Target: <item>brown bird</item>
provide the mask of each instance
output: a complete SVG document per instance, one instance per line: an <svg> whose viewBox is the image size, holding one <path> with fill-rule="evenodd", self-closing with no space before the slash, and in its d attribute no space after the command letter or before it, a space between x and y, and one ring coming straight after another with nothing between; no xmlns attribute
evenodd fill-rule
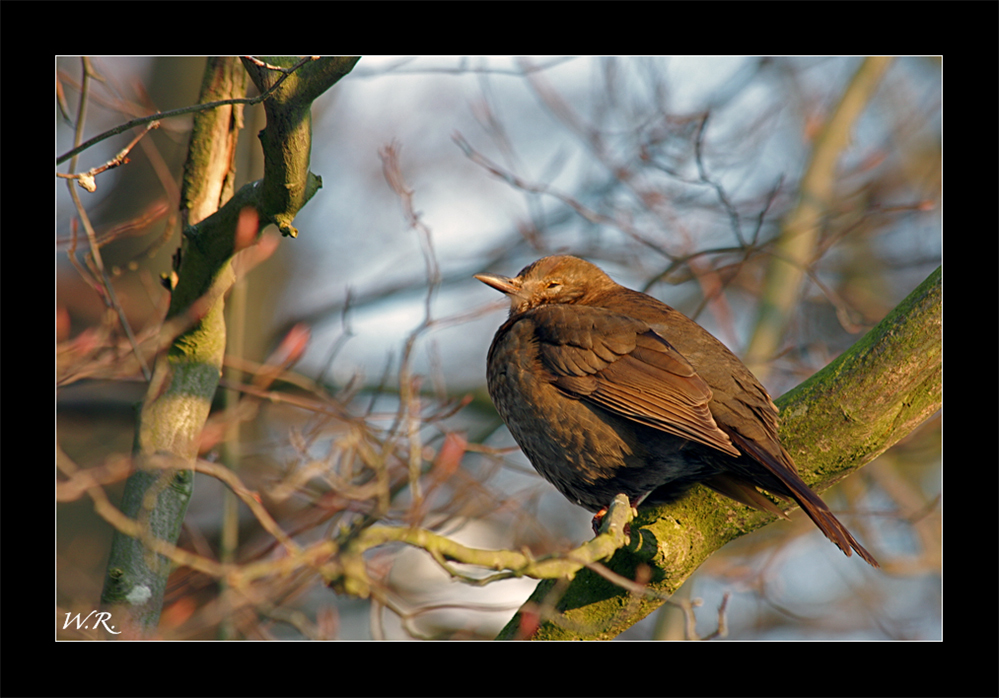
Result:
<svg viewBox="0 0 999 698"><path fill-rule="evenodd" d="M634 505L670 502L697 482L740 502L788 518L758 487L781 498L795 501L829 539L850 556L853 550L874 567L879 565L799 476L795 465L777 437L778 412L770 397L751 371L715 337L678 311L648 295L620 286L593 264L573 256L551 256L537 260L512 278L494 274L479 274L474 277L507 295L511 302L510 318L498 329L487 356L488 390L497 410L536 470L571 501L594 512L602 512L619 492L627 495Z"/></svg>

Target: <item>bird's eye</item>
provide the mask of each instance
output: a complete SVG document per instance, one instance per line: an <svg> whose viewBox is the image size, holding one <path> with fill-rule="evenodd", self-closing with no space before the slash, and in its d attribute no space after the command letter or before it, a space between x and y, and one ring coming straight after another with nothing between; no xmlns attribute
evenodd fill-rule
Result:
<svg viewBox="0 0 999 698"><path fill-rule="evenodd" d="M552 280L547 283L546 290L553 290L557 289L561 286L561 282L556 280Z"/></svg>

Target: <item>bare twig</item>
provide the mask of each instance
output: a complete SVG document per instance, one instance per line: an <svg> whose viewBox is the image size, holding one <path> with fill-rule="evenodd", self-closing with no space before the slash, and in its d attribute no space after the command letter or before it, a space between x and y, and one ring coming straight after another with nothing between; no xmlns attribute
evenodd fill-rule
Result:
<svg viewBox="0 0 999 698"><path fill-rule="evenodd" d="M107 306L115 310L122 328L126 335L146 380L150 380L151 373L144 359L139 352L133 333L106 272L96 238L96 234L75 187L68 181L70 195L90 242L90 252L99 273L101 296ZM88 58L83 58L83 79L80 104L77 117L76 131L74 137L77 142L81 136L86 115L90 80L92 72ZM74 171L76 164L76 156L74 155L69 169Z"/></svg>
<svg viewBox="0 0 999 698"><path fill-rule="evenodd" d="M112 169L129 162L128 154L141 139L145 135L150 131L160 127L160 121L152 121L147 125L146 129L139 134L123 149L113 158L104 164L82 173L68 174L56 173L57 178L76 179L82 188L93 194L96 189L95 176L103 172Z"/></svg>
<svg viewBox="0 0 999 698"><path fill-rule="evenodd" d="M106 139L124 132L134 127L156 121L224 106L241 104L246 105L258 104L271 96L288 77L292 73L303 65L315 59L315 57L306 57L289 69L268 89L256 97L248 98L225 99L213 102L198 104L136 118L102 133L75 147L57 158L56 164L61 164L96 144Z"/></svg>

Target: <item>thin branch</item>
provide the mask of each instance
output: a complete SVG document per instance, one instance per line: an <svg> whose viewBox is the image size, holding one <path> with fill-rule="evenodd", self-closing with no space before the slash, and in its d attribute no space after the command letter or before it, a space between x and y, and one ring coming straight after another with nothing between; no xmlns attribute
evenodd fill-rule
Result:
<svg viewBox="0 0 999 698"><path fill-rule="evenodd" d="M289 69L267 90L256 97L228 99L193 105L137 118L115 127L90 139L84 143L75 147L57 158L56 165L61 164L96 144L111 137L129 130L134 127L156 121L224 106L241 104L250 105L261 103L272 95L289 76L293 72L317 57L306 57Z"/></svg>
<svg viewBox="0 0 999 698"><path fill-rule="evenodd" d="M139 352L136 340L105 269L94 229L73 184L68 181L69 192L87 235L90 245L91 256L99 272L99 280L104 293L100 294L106 305L114 309L124 332L138 361L147 382L151 379L151 373L144 359ZM74 139L77 143L82 134L83 128L85 122L90 82L92 75L92 70L88 59L83 57L83 80ZM70 170L75 169L76 159L74 155Z"/></svg>
<svg viewBox="0 0 999 698"><path fill-rule="evenodd" d="M633 517L634 511L624 494L617 496L605 516L599 533L595 538L564 554L556 554L537 559L528 553L505 550L487 550L470 548L425 529L403 527L373 526L361 532L343 547L339 559L343 571L329 582L336 588L367 599L372 594L372 583L367 574L364 553L373 548L392 542L400 542L424 549L450 574L460 580L477 585L515 577L529 577L537 579L558 579L569 577L593 562L607 558L629 541L626 526ZM446 563L450 561L473 565L500 572L482 579L459 573Z"/></svg>
<svg viewBox="0 0 999 698"><path fill-rule="evenodd" d="M573 197L546 185L530 183L517 175L504 169L474 149L460 133L454 132L452 139L470 160L481 166L494 175L502 179L512 186L530 192L550 195L568 205L578 214L590 223L607 225L618 229L671 261L673 255L639 231L627 221L622 218L612 218L587 207Z"/></svg>
<svg viewBox="0 0 999 698"><path fill-rule="evenodd" d="M96 191L95 175L130 162L128 154L149 131L159 128L160 121L153 121L148 124L146 129L139 134L123 149L113 158L104 164L82 173L65 174L56 172L56 177L61 178L78 180L80 186L91 193Z"/></svg>

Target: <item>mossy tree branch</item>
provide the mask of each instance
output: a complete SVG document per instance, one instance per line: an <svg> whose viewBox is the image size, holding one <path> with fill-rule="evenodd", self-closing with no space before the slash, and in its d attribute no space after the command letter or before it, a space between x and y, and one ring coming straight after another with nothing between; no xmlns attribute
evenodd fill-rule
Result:
<svg viewBox="0 0 999 698"><path fill-rule="evenodd" d="M231 195L231 160L240 119L229 104L196 113L181 203L187 220L179 256L175 260L175 278L167 320L187 319L187 327L158 360L142 408L133 450L140 467L127 481L121 509L156 538L175 543L192 491L191 465L197 454L198 439L207 417L219 382L226 340L222 300L235 279L230 264L234 252L255 242L264 226L275 223L285 236L296 236L291 220L321 186L321 179L308 170L311 148L311 103L353 68L357 57L334 57L306 61L296 58L267 58L265 64L244 58L242 67L263 93L284 74L272 67L287 68L301 64L264 102L268 125L260 134L265 164L264 177ZM118 532L113 542L101 604L113 610L114 621L128 628L130 634L147 634L157 627L170 563L166 558L153 554L140 540ZM209 59L199 101L210 102L239 99L245 95L245 80L235 59ZM165 471L140 466L144 458L172 458L176 469Z"/></svg>
<svg viewBox="0 0 999 698"><path fill-rule="evenodd" d="M776 401L781 410L781 439L798 465L801 477L816 491L820 493L889 448L942 407L942 269L938 268L881 322L839 358ZM631 526L633 543L617 552L606 567L632 580L639 566L647 566L650 576L648 587L655 594L636 597L588 569L581 570L530 639L611 639L658 608L711 554L730 541L771 523L775 516L745 507L700 486L687 497L668 506L641 511ZM528 601L532 608L543 607L556 583L543 580ZM525 613L522 607L497 639L518 638Z"/></svg>

